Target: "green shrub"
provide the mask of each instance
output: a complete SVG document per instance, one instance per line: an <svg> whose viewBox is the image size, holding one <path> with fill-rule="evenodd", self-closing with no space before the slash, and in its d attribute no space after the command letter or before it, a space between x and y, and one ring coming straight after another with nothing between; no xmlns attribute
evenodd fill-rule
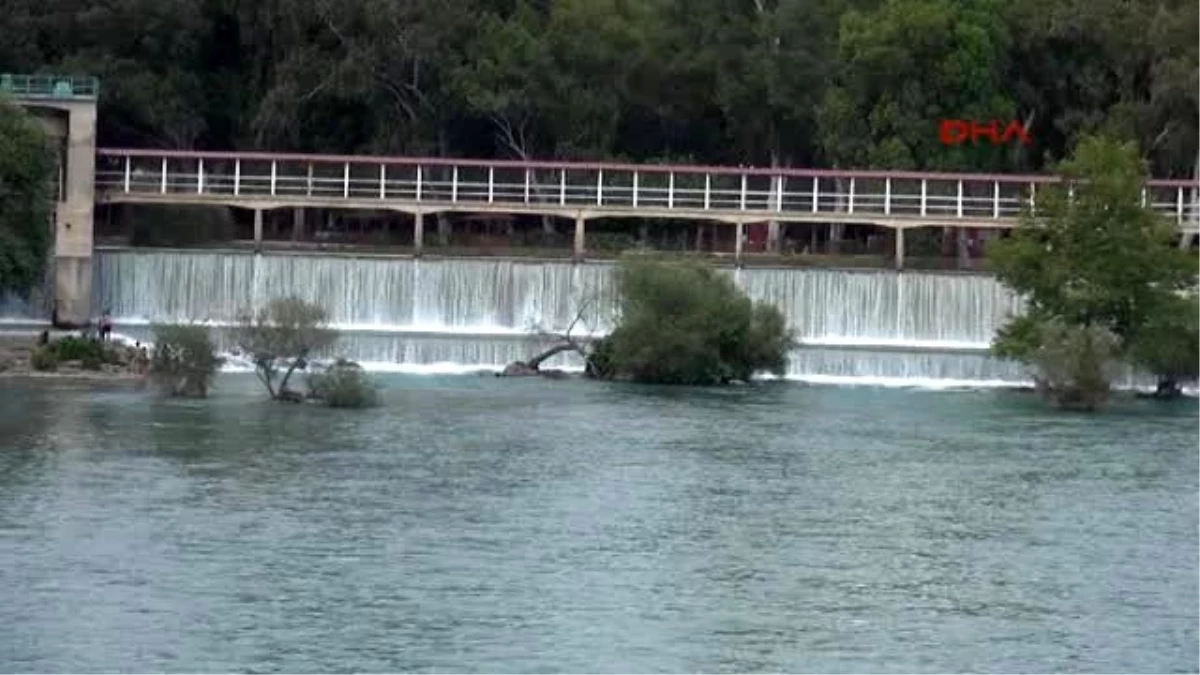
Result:
<svg viewBox="0 0 1200 675"><path fill-rule="evenodd" d="M59 360L54 349L47 345L43 345L35 350L30 357L30 364L33 369L40 372L53 372L57 370L59 364Z"/></svg>
<svg viewBox="0 0 1200 675"><path fill-rule="evenodd" d="M1198 299L1195 292L1184 296L1168 296L1138 329L1129 344L1129 357L1134 364L1158 377L1158 395L1175 396L1180 395L1180 384L1184 382L1195 382L1200 374L1200 315L1197 311Z"/></svg>
<svg viewBox="0 0 1200 675"><path fill-rule="evenodd" d="M783 374L795 339L779 309L769 304L752 302L728 275L699 262L675 262L637 256L624 259L618 274L618 288L621 300L619 324L599 350L603 369L610 369L611 376L647 383L701 385L746 381L757 372Z"/></svg>
<svg viewBox="0 0 1200 675"><path fill-rule="evenodd" d="M1056 406L1093 411L1108 399L1114 374L1120 365L1121 347L1119 337L1102 327L1069 325L1059 321L1048 321L1040 329L1041 343L1027 360L1034 368L1034 377L1038 390Z"/></svg>
<svg viewBox="0 0 1200 675"><path fill-rule="evenodd" d="M202 398L206 396L215 375L223 360L217 355L207 327L196 325L155 325L153 329L155 345L149 366L151 379L160 390L171 396Z"/></svg>
<svg viewBox="0 0 1200 675"><path fill-rule="evenodd" d="M308 377L309 395L330 407L341 408L361 408L372 407L378 404L378 390L359 364L350 361L339 360L323 372L313 374Z"/></svg>
<svg viewBox="0 0 1200 675"><path fill-rule="evenodd" d="M92 339L73 336L66 336L52 342L48 346L54 351L60 362L75 361L98 364L109 363L114 363L118 361L117 356L100 341Z"/></svg>

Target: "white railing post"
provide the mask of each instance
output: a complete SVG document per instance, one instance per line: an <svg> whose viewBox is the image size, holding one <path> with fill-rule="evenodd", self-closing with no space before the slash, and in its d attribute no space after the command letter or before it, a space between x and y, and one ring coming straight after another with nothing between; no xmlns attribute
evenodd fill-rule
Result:
<svg viewBox="0 0 1200 675"><path fill-rule="evenodd" d="M993 207L993 218L998 219L1000 216L1000 183L998 180L994 182Z"/></svg>
<svg viewBox="0 0 1200 675"><path fill-rule="evenodd" d="M1031 215L1036 213L1036 183L1030 183L1030 189L1028 202Z"/></svg>
<svg viewBox="0 0 1200 675"><path fill-rule="evenodd" d="M703 208L707 211L710 207L711 195L711 174L705 174L704 189L704 204Z"/></svg>
<svg viewBox="0 0 1200 675"><path fill-rule="evenodd" d="M197 194L203 194L204 174L204 164L203 159L198 159L197 188Z"/></svg>
<svg viewBox="0 0 1200 675"><path fill-rule="evenodd" d="M632 205L635 209L638 205L638 191L639 175L637 171L634 171L632 177Z"/></svg>
<svg viewBox="0 0 1200 675"><path fill-rule="evenodd" d="M668 174L668 202L667 206L669 210L674 208L675 175L673 171Z"/></svg>
<svg viewBox="0 0 1200 675"><path fill-rule="evenodd" d="M848 213L853 214L854 212L854 204L856 188L856 178L851 176L849 185L848 206Z"/></svg>
<svg viewBox="0 0 1200 675"><path fill-rule="evenodd" d="M963 204L964 200L963 181L958 179L957 184L957 218L963 218Z"/></svg>
<svg viewBox="0 0 1200 675"><path fill-rule="evenodd" d="M307 166L307 179L306 192L307 196L311 197L313 193L314 181L314 167L312 162L309 162Z"/></svg>
<svg viewBox="0 0 1200 675"><path fill-rule="evenodd" d="M161 164L161 177L160 192L164 194L168 192L168 160L163 157Z"/></svg>
<svg viewBox="0 0 1200 675"><path fill-rule="evenodd" d="M380 164L380 182L379 197L382 201L386 199L386 184L387 180L386 175L386 164Z"/></svg>
<svg viewBox="0 0 1200 675"><path fill-rule="evenodd" d="M782 212L783 199L786 183L786 177L780 175L776 177L777 183L777 189L775 195L775 211Z"/></svg>
<svg viewBox="0 0 1200 675"><path fill-rule="evenodd" d="M742 172L741 177L740 204L740 210L746 210L747 188L748 178L746 174Z"/></svg>
<svg viewBox="0 0 1200 675"><path fill-rule="evenodd" d="M271 163L270 186L270 192L271 196L275 196L277 188L277 162L273 160Z"/></svg>
<svg viewBox="0 0 1200 675"><path fill-rule="evenodd" d="M451 201L456 203L458 195L458 169L457 165L452 167L452 188Z"/></svg>
<svg viewBox="0 0 1200 675"><path fill-rule="evenodd" d="M343 188L343 194L344 198L348 199L350 194L350 165L347 161L344 165Z"/></svg>
<svg viewBox="0 0 1200 675"><path fill-rule="evenodd" d="M1143 208L1146 207L1148 200L1148 191L1144 186L1141 190L1141 205Z"/></svg>
<svg viewBox="0 0 1200 675"><path fill-rule="evenodd" d="M423 172L421 166L417 164L416 171L415 199L420 202L422 195L422 184Z"/></svg>
<svg viewBox="0 0 1200 675"><path fill-rule="evenodd" d="M527 205L530 201L531 185L531 170L527 167L524 171L524 201Z"/></svg>
<svg viewBox="0 0 1200 675"><path fill-rule="evenodd" d="M814 176L812 180L812 200L811 209L813 213L817 213L819 209L819 177Z"/></svg>
<svg viewBox="0 0 1200 675"><path fill-rule="evenodd" d="M560 169L560 205L566 205L566 169Z"/></svg>
<svg viewBox="0 0 1200 675"><path fill-rule="evenodd" d="M127 155L124 159L124 192L130 192L131 172L131 158Z"/></svg>
<svg viewBox="0 0 1200 675"><path fill-rule="evenodd" d="M884 211L885 215L890 215L891 209L891 179L889 177L885 179Z"/></svg>
<svg viewBox="0 0 1200 675"><path fill-rule="evenodd" d="M1184 221L1184 187L1180 185L1177 189L1177 221L1180 226L1182 226Z"/></svg>
<svg viewBox="0 0 1200 675"><path fill-rule="evenodd" d="M920 216L925 217L927 214L927 179L921 179L920 202Z"/></svg>
<svg viewBox="0 0 1200 675"><path fill-rule="evenodd" d="M597 173L597 186L596 205L602 205L603 175L603 171L601 168Z"/></svg>
<svg viewBox="0 0 1200 675"><path fill-rule="evenodd" d="M241 169L241 164L240 159L235 159L234 184L234 196L240 195Z"/></svg>
<svg viewBox="0 0 1200 675"><path fill-rule="evenodd" d="M488 171L488 203L493 203L494 199L494 167L489 166Z"/></svg>

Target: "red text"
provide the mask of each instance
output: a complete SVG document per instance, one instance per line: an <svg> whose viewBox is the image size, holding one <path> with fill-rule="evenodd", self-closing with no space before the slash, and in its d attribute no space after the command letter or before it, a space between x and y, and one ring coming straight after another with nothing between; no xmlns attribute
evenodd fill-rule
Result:
<svg viewBox="0 0 1200 675"><path fill-rule="evenodd" d="M1017 138L1023 145L1031 145L1033 141L1032 137L1027 128L1015 120L1002 129L1002 121L994 120L986 124L971 120L943 120L940 125L940 139L944 145L959 145L968 141L978 143L981 138L987 138L994 145L1006 144Z"/></svg>

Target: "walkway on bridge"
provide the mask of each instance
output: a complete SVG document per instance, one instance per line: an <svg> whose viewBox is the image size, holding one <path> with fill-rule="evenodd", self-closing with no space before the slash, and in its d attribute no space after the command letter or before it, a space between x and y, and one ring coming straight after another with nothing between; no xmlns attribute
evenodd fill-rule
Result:
<svg viewBox="0 0 1200 675"><path fill-rule="evenodd" d="M920 227L1013 228L1024 205L1036 206L1038 188L1062 181L1052 176L744 168L602 163L526 162L456 159L99 149L95 184L99 202L218 204L260 211L286 207L309 207L401 211L418 217L439 212L461 212L548 215L576 220L576 244L581 254L584 224L587 219L620 217L701 219L726 222L738 226L761 221L870 224L898 231ZM1143 201L1178 224L1184 233L1195 233L1200 215L1197 180L1151 180L1143 188Z"/></svg>

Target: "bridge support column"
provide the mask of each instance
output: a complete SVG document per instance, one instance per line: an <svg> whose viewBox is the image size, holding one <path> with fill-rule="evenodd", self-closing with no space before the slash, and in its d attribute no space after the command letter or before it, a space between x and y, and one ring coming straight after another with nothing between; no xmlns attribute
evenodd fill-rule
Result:
<svg viewBox="0 0 1200 675"><path fill-rule="evenodd" d="M414 214L413 247L415 256L419 256L422 254L423 244L424 225L423 220L423 213L418 212Z"/></svg>
<svg viewBox="0 0 1200 675"><path fill-rule="evenodd" d="M582 216L577 216L575 223L573 254L573 259L577 261L583 260L585 252L585 218Z"/></svg>
<svg viewBox="0 0 1200 675"><path fill-rule="evenodd" d="M63 193L55 211L54 268L54 307L53 322L59 327L77 327L86 325L91 321L92 271L92 256L94 227L93 212L94 208L96 108L94 100L81 104L66 104L66 136L65 151L60 157L60 161L65 163Z"/></svg>
<svg viewBox="0 0 1200 675"><path fill-rule="evenodd" d="M744 232L745 225L741 222L737 222L735 226L735 264L740 267L742 263L744 244L745 233Z"/></svg>
<svg viewBox="0 0 1200 675"><path fill-rule="evenodd" d="M301 207L293 208L293 216L292 241L298 241L302 239L305 229L305 209Z"/></svg>
<svg viewBox="0 0 1200 675"><path fill-rule="evenodd" d="M256 208L253 212L254 242L254 248L255 252L261 252L263 239L263 210Z"/></svg>
<svg viewBox="0 0 1200 675"><path fill-rule="evenodd" d="M1182 233L1180 237L1178 244L1179 248L1184 250L1188 249L1193 235L1190 233Z"/></svg>
<svg viewBox="0 0 1200 675"><path fill-rule="evenodd" d="M780 242L781 238L780 225L779 221L768 221L767 247L770 253L775 254L779 254L781 250Z"/></svg>
<svg viewBox="0 0 1200 675"><path fill-rule="evenodd" d="M900 228L894 229L895 237L895 270L902 270L904 266L905 245L905 241L904 237L905 233L904 229Z"/></svg>

